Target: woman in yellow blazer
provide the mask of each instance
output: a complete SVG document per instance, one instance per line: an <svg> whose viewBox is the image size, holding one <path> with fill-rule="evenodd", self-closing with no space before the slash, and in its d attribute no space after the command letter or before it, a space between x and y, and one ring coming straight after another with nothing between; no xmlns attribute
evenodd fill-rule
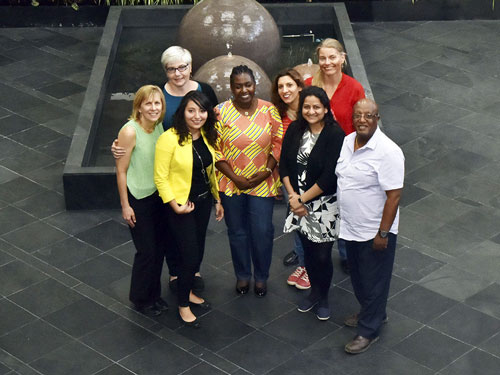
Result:
<svg viewBox="0 0 500 375"><path fill-rule="evenodd" d="M198 328L200 324L190 308L190 303L206 309L210 306L205 300L191 292L195 273L202 261L204 250L206 233L213 200L215 198L216 218L219 222L223 217L223 209L220 202L215 174L214 158L215 152L213 147L216 141L217 133L214 126L216 118L208 98L200 91L190 91L182 100L174 116L173 127L162 134L156 144L154 172L155 183L166 210L167 220L176 242L180 257L177 293L178 297L180 318L186 325Z"/></svg>

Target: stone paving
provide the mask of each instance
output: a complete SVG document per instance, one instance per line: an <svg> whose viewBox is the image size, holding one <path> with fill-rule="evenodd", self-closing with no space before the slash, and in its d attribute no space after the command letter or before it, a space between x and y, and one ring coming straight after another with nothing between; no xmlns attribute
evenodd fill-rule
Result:
<svg viewBox="0 0 500 375"><path fill-rule="evenodd" d="M342 348L355 332L341 324L345 315L358 309L348 278L341 271L334 251L335 270L331 298L334 316L327 322L319 322L313 314L299 314L295 307L302 293L284 283L291 270L282 266L282 258L291 248L293 239L280 233L286 209L281 203L275 209L276 236L268 297L236 296L225 225L211 222L202 272L207 284L204 296L213 303L213 309L201 317L203 328L196 331L180 325L173 308L155 320L132 311L127 298L134 247L117 210L65 211L63 198L62 171L100 37L102 28L73 28L0 29L0 374L90 375L161 374L294 374L497 375L500 370L500 75L500 21L451 21L433 22L358 23L353 25L386 133L402 147L406 156L406 183L401 206L401 229L388 310L389 320L378 343L361 356L348 356ZM164 296L175 307L175 299L165 287Z"/></svg>

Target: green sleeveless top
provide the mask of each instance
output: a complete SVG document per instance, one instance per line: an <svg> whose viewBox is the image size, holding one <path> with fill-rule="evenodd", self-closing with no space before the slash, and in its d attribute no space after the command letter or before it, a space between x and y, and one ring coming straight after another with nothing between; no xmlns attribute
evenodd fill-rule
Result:
<svg viewBox="0 0 500 375"><path fill-rule="evenodd" d="M154 158L156 142L163 132L163 128L161 124L157 125L152 133L148 134L136 121L130 119L122 128L129 126L134 127L136 134L136 143L131 155L130 163L127 172L127 186L131 194L137 199L142 199L152 194L157 190L154 181Z"/></svg>

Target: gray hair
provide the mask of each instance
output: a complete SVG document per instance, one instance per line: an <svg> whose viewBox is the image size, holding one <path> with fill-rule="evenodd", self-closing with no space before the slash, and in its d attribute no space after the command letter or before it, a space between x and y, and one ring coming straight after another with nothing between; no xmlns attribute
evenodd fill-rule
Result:
<svg viewBox="0 0 500 375"><path fill-rule="evenodd" d="M179 46L171 46L162 53L161 60L162 65L165 71L168 64L172 62L181 61L187 64L192 64L192 57L189 51Z"/></svg>

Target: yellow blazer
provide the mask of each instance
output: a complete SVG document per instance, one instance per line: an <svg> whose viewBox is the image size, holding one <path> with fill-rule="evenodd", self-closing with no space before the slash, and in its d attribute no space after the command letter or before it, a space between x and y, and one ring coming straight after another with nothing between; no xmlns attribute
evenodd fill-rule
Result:
<svg viewBox="0 0 500 375"><path fill-rule="evenodd" d="M154 180L160 196L165 204L175 199L177 203L182 205L187 202L191 188L192 177L193 159L192 139L189 137L181 147L178 141L178 135L174 129L170 128L159 137L156 144L154 168ZM212 194L216 200L219 200L218 185L215 175L215 152L213 148L206 139L203 130L202 132L203 138L212 156L212 165L207 168Z"/></svg>

